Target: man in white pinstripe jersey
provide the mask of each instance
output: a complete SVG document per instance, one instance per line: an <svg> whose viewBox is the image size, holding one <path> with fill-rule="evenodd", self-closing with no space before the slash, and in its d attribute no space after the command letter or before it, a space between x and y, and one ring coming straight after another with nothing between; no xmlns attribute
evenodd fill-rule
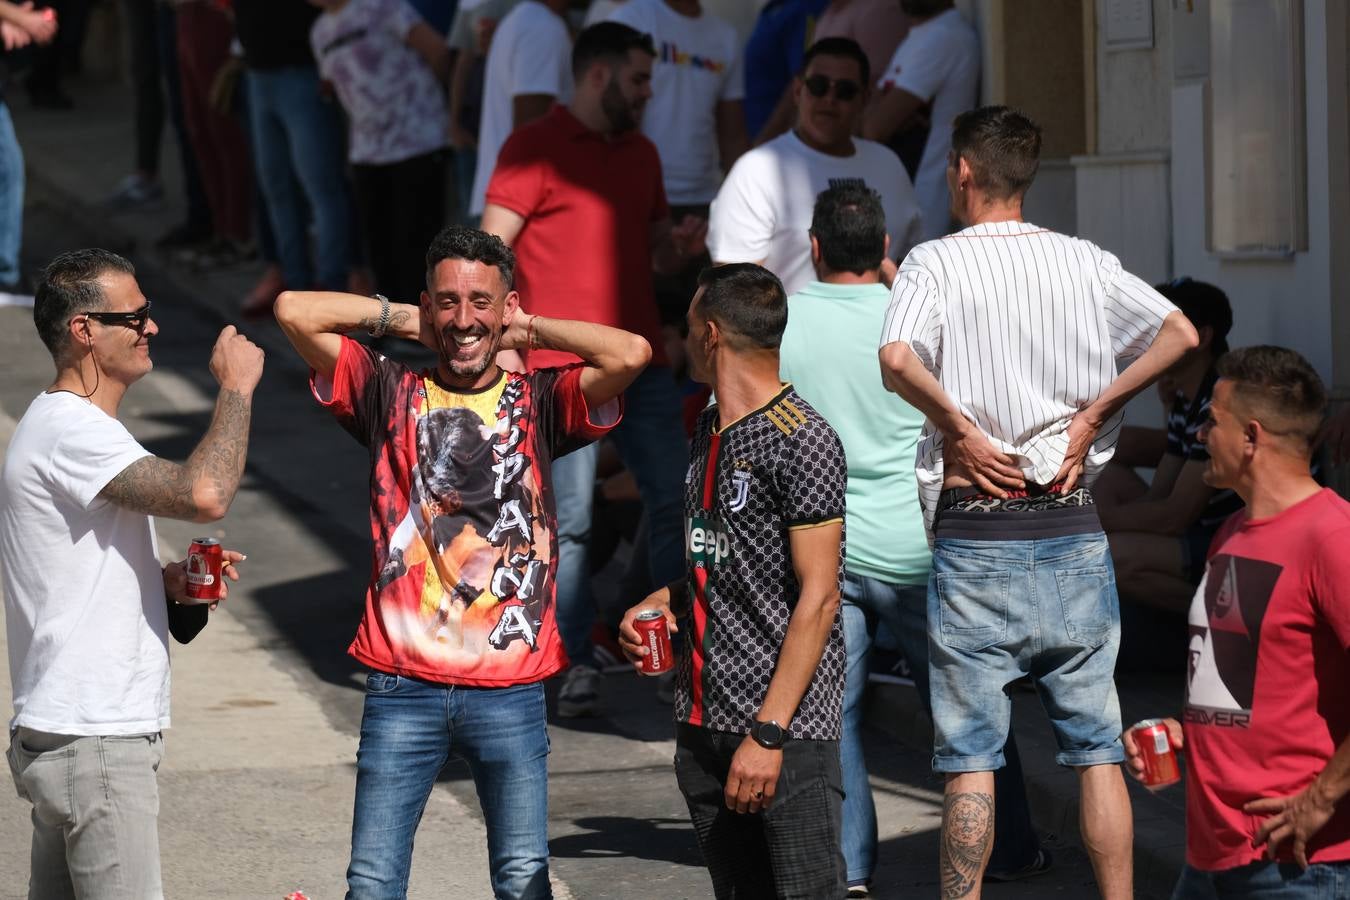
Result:
<svg viewBox="0 0 1350 900"><path fill-rule="evenodd" d="M913 249L899 270L881 341L881 368L886 385L928 416L915 463L925 518L935 543L929 592L930 678L935 735L934 769L946 776L940 870L943 898L977 897L993 837L993 770L1001 768L1011 712L1008 685L1029 674L1052 721L1059 748L1056 761L1079 772L1082 829L1103 898L1132 897L1132 822L1128 797L1118 764L1123 760L1119 706L1112 677L1119 640L1118 602L1108 548L1087 485L1112 455L1124 404L1197 343L1196 332L1183 315L1109 253L1088 242L1034 226L1022 219L1022 200L1037 171L1041 131L1029 118L1003 107L984 107L956 118L947 173L954 215L966 228Z"/></svg>

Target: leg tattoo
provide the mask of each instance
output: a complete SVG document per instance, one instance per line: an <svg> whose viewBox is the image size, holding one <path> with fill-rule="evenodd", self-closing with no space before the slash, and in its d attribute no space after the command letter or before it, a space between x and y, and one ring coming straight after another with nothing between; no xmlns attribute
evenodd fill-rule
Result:
<svg viewBox="0 0 1350 900"><path fill-rule="evenodd" d="M970 792L949 794L945 796L940 851L940 874L943 900L952 900L969 896L979 884L984 863L992 844L994 816L994 800L991 794Z"/></svg>

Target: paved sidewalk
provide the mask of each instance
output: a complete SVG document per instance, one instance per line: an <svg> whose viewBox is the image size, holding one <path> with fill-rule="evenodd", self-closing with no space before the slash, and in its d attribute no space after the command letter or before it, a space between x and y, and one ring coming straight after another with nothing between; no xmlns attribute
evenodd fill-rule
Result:
<svg viewBox="0 0 1350 900"><path fill-rule="evenodd" d="M186 647L175 656L177 724L183 725L183 739L171 741L167 778L209 776L210 797L229 796L269 777L313 780L314 808L295 810L258 809L257 835L272 835L292 822L296 838L294 859L307 860L320 854L306 840L305 822L317 816L350 816L351 777L349 736L338 746L319 709L294 696L284 709L277 698L288 695L286 675L270 664L242 665L241 656L260 649L246 630L225 628L210 636L208 648ZM206 274L194 272L152 252L153 239L183 218L176 158L167 135L163 160L166 203L158 210L113 213L99 203L132 167L130 99L121 84L72 83L80 111L66 114L30 110L20 101L12 111L27 161L30 193L78 218L111 249L130 254L148 282L172 283L192 298L203 318L220 323L237 321L239 301L262 272L258 263ZM1026 769L1033 812L1040 828L1070 842L1078 841L1076 775L1053 764L1054 745L1045 716L1032 693L1015 695L1017 737ZM1137 885L1139 897L1167 897L1180 869L1184 850L1184 803L1180 788L1153 794L1131 785L1135 816ZM911 688L884 686L873 692L868 721L908 746L923 751L930 747L931 730ZM1181 675L1131 676L1120 678L1125 723L1180 710L1183 685ZM264 774L235 766L246 761L248 740L267 740L269 715L302 724L297 766ZM475 818L456 808L432 806L426 815L443 817L446 826L419 831L418 855L434 858L436 845L469 839L459 833ZM196 812L167 810L165 833L173 832L187 858L194 844L183 835L199 829L198 847L207 843L215 813L209 805ZM348 493L335 491L303 498L316 515L349 521L363 514ZM268 351L270 367L293 354L274 322L261 321L241 326ZM334 445L336 460L314 459L316 467L348 470L354 447ZM228 758L211 759L214 745L209 735L229 733L229 740L218 743ZM297 405L293 415L317 420L326 416L316 408ZM263 672L260 682L231 682L245 673ZM266 475L272 462L250 458L250 465ZM0 801L0 836L9 817L6 800ZM171 792L201 802L207 792ZM204 716L220 727L205 729L195 716ZM0 885L12 884L7 871L0 871ZM279 871L269 884L287 884ZM438 890L450 873L440 871ZM182 895L207 896L196 889Z"/></svg>

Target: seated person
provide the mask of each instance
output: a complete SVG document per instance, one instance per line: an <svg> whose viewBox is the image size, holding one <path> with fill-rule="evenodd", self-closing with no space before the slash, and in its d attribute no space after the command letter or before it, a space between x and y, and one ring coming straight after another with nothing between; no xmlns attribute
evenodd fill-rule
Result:
<svg viewBox="0 0 1350 900"><path fill-rule="evenodd" d="M1222 522L1243 504L1231 490L1216 490L1203 481L1209 454L1196 437L1207 418L1212 390L1216 379L1215 361L1227 351L1226 339L1233 320L1228 297L1216 286L1182 277L1156 288L1185 314L1199 333L1200 342L1158 381L1159 396L1167 413L1166 430L1125 427L1114 458L1093 488L1103 527L1108 534L1122 606L1141 604L1184 616L1203 574L1210 540ZM1148 484L1134 472L1134 467L1155 467L1153 479Z"/></svg>

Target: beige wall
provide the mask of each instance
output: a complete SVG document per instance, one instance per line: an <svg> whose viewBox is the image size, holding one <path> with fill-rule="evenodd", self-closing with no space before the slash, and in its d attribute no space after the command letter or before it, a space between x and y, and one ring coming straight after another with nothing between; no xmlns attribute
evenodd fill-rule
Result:
<svg viewBox="0 0 1350 900"><path fill-rule="evenodd" d="M1016 106L1043 126L1043 159L1061 159L1086 151L1089 142L1085 89L1088 83L1083 50L1084 0L1038 0L1034 3L995 2L982 4L975 18L983 32L989 33L984 61L986 101Z"/></svg>
<svg viewBox="0 0 1350 900"><path fill-rule="evenodd" d="M1096 154L1114 154L1165 149L1170 145L1170 101L1172 81L1170 15L1171 0L1152 0L1154 28L1154 45L1152 49L1120 50L1105 50L1105 0L1095 0L1096 94Z"/></svg>

